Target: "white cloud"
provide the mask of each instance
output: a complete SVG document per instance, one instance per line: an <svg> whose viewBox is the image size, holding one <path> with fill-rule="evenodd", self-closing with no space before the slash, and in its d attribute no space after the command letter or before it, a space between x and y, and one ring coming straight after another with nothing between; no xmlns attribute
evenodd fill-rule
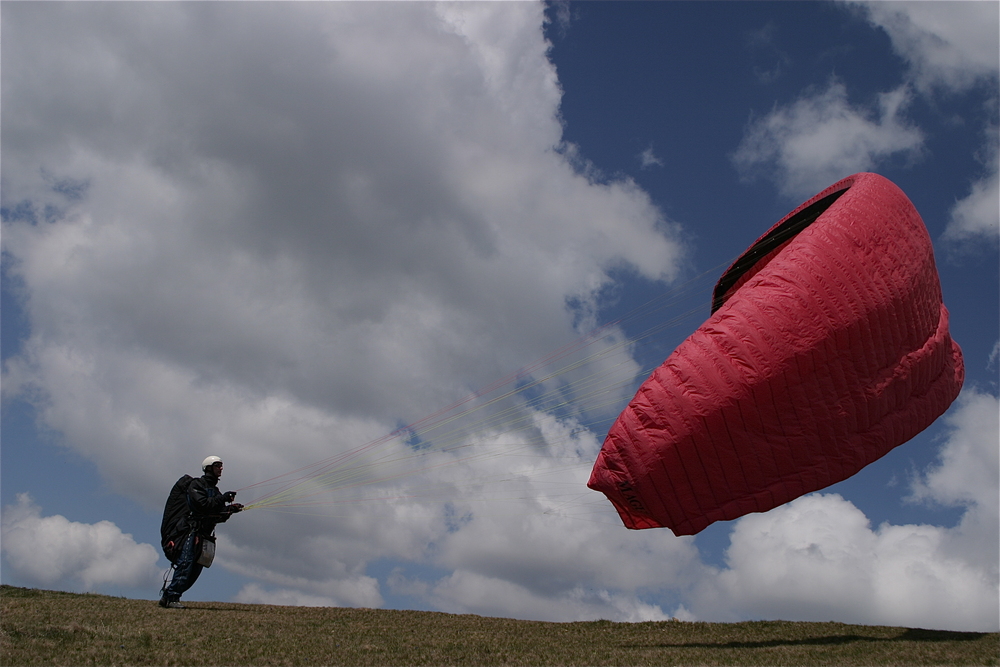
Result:
<svg viewBox="0 0 1000 667"><path fill-rule="evenodd" d="M6 563L16 577L29 585L46 587L61 585L93 591L114 587L142 587L153 588L158 585L161 573L158 566L158 552L152 545L135 542L131 534L124 534L114 523L103 521L93 524L72 522L59 515L41 517L41 508L34 503L28 494L17 494L17 505L4 507L2 522L2 548Z"/></svg>
<svg viewBox="0 0 1000 667"><path fill-rule="evenodd" d="M958 93L984 82L994 86L1000 70L1000 33L997 29L1000 18L1000 11L996 2L891 2L875 1L859 3L865 10L871 24L882 29L890 36L894 50L910 64L908 78L919 91L929 95L935 92ZM973 183L968 196L957 203L951 213L944 239L954 242L978 241L985 238L995 242L1000 234L1000 187L998 181L997 129L995 125L986 129L983 153L986 174L982 179Z"/></svg>
<svg viewBox="0 0 1000 667"><path fill-rule="evenodd" d="M991 502L1000 487L1000 454L996 445L1000 440L1000 405L996 397L971 388L963 392L956 407L944 418L952 432L939 454L939 463L927 471L913 490L917 499L929 499L945 505L976 506L985 510L996 509Z"/></svg>
<svg viewBox="0 0 1000 667"><path fill-rule="evenodd" d="M655 155L655 154L651 145L640 153L639 157L641 168L646 169L654 166L658 166L662 167L664 164L663 160Z"/></svg>
<svg viewBox="0 0 1000 667"><path fill-rule="evenodd" d="M923 132L904 117L913 89L927 96L938 90L947 93L961 92L980 82L995 80L1000 66L998 60L997 5L989 2L848 2L862 7L872 25L887 31L895 50L911 66L905 83L879 96L878 103L870 108L849 103L846 87L834 80L825 91L809 92L791 105L777 106L766 116L752 120L732 160L745 179L763 175L775 182L781 192L792 198L806 197L850 173L875 169L890 157L910 161L919 158L924 144ZM987 176L972 184L970 194L953 208L947 239L996 238L998 225L996 130L988 131L984 148Z"/></svg>
<svg viewBox="0 0 1000 667"><path fill-rule="evenodd" d="M956 408L944 418L951 432L940 452L938 463L929 469L913 486L914 498L951 506L966 507L960 524L951 531L948 548L986 572L995 583L999 579L1000 557L1000 457L1000 401L994 396L971 388L963 391Z"/></svg>
<svg viewBox="0 0 1000 667"><path fill-rule="evenodd" d="M791 618L820 621L834 618L846 622L962 630L996 631L1000 627L998 553L998 423L1000 405L995 397L967 389L947 419L952 433L941 451L940 461L915 486L915 496L941 503L967 507L959 524L951 528L927 525L884 525L874 528L855 505L835 494L812 494L764 514L748 515L737 522L727 554L727 568L700 583L691 608L702 618Z"/></svg>
<svg viewBox="0 0 1000 667"><path fill-rule="evenodd" d="M258 604L288 606L328 607L338 606L338 602L334 598L312 595L297 590L287 589L266 590L256 584L246 584L237 594L234 598L234 602L249 604Z"/></svg>
<svg viewBox="0 0 1000 667"><path fill-rule="evenodd" d="M956 537L949 529L926 525L883 525L873 530L863 512L836 494L805 496L766 514L743 517L733 531L725 570L701 592L694 610L704 619L726 615L728 620L750 617L823 621L835 618L844 622L962 630L997 631L997 577L949 547Z"/></svg>
<svg viewBox="0 0 1000 667"><path fill-rule="evenodd" d="M491 614L542 621L567 621L609 618L629 622L667 620L671 617L662 611L659 606L645 603L632 596L611 593L606 590L585 590L579 586L555 597L540 595L537 590L530 589L504 579L487 577L459 570L436 583L431 593L437 607L451 613L481 613L485 611Z"/></svg>
<svg viewBox="0 0 1000 667"><path fill-rule="evenodd" d="M876 110L850 104L845 84L833 80L825 90L809 93L788 106L778 106L765 116L752 120L746 129L743 140L733 156L733 162L745 179L762 175L772 180L783 194L793 198L807 197L842 178L857 172L871 170L882 161L898 155L910 161L919 157L923 144L923 132L908 123L902 114L911 94L906 87L880 95Z"/></svg>
<svg viewBox="0 0 1000 667"><path fill-rule="evenodd" d="M938 87L954 91L966 89L985 77L996 77L1000 62L997 56L999 47L997 26L1000 21L1000 10L995 2L887 2L877 1L858 3L865 8L872 24L884 30L890 37L894 50L910 64L912 81L921 89L928 90Z"/></svg>
<svg viewBox="0 0 1000 667"><path fill-rule="evenodd" d="M955 205L951 212L951 216L945 234L945 239L959 242L971 239L986 239L995 242L1000 234L1000 173L994 171L988 178L972 183L970 194Z"/></svg>
<svg viewBox="0 0 1000 667"><path fill-rule="evenodd" d="M984 144L982 160L985 166L986 175L981 179L972 183L969 195L957 202L950 212L950 217L944 236L945 240L958 243L991 241L995 244L1000 237L1000 152L998 127L994 125L985 130L986 140Z"/></svg>

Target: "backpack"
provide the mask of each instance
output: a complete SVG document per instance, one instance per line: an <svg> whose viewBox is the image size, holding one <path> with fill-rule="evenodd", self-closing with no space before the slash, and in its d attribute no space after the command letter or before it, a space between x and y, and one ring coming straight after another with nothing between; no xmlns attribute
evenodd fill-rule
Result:
<svg viewBox="0 0 1000 667"><path fill-rule="evenodd" d="M187 497L188 488L194 480L192 476L185 474L174 484L168 496L164 509L161 525L161 546L166 557L171 563L175 563L179 557L183 541L182 539L189 527L188 516L190 512Z"/></svg>

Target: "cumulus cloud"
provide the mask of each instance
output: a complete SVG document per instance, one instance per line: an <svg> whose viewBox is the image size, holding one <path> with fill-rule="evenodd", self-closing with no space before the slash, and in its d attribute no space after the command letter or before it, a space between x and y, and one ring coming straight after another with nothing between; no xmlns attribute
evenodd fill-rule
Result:
<svg viewBox="0 0 1000 667"><path fill-rule="evenodd" d="M914 497L966 508L960 523L953 527L883 524L874 528L858 508L837 494L816 494L805 496L765 514L748 515L737 522L726 557L727 567L699 584L690 608L702 618L791 618L821 621L836 618L847 622L961 630L996 631L1000 625L997 601L1000 590L998 535L998 418L1000 406L996 397L967 389L947 419L951 434L941 450L940 461L914 483Z"/></svg>
<svg viewBox="0 0 1000 667"><path fill-rule="evenodd" d="M43 517L39 506L34 503L28 494L17 494L17 504L3 508L2 523L2 549L6 564L18 579L29 585L48 587L60 585L92 591L115 587L154 587L159 583L158 552L152 545L135 542L132 535L123 533L114 523L107 521L90 524L72 522L60 515Z"/></svg>
<svg viewBox="0 0 1000 667"><path fill-rule="evenodd" d="M998 580L1000 532L1000 450L1000 402L997 397L973 388L964 391L955 410L944 418L951 432L939 455L939 460L913 486L913 499L966 508L960 523L951 533L953 539L949 546L954 553L967 559L988 574L995 587Z"/></svg>
<svg viewBox="0 0 1000 667"><path fill-rule="evenodd" d="M667 620L671 617L663 612L658 605L645 603L631 595L617 594L604 590L595 591L577 587L555 597L539 594L537 590L527 588L503 579L487 577L456 569L452 574L436 583L430 593L438 608L453 613L477 613L484 609L500 615L526 619L561 622L611 617L624 622Z"/></svg>
<svg viewBox="0 0 1000 667"><path fill-rule="evenodd" d="M938 3L932 2L875 2L857 3L863 8L871 24L885 31L890 38L894 49L909 65L909 81L924 94L955 94L984 83L995 88L1000 66L997 56L1000 44L997 26L1000 16L997 5L989 2ZM985 129L982 159L986 167L983 178L971 184L969 195L954 205L945 235L946 240L954 242L978 241L984 239L996 242L1000 228L1000 186L998 182L997 127L992 125Z"/></svg>
<svg viewBox="0 0 1000 667"><path fill-rule="evenodd" d="M965 90L984 78L996 76L998 68L998 37L997 26L1000 16L996 4L987 2L938 3L932 2L892 2L871 1L856 3L864 8L871 23L885 31L891 39L894 50L910 64L910 76L916 86L927 91L938 88L954 91Z"/></svg>
<svg viewBox="0 0 1000 667"><path fill-rule="evenodd" d="M850 104L846 87L835 80L825 90L808 92L792 104L776 105L771 112L748 123L743 139L732 160L743 178L765 177L774 182L783 194L796 199L810 195L852 172L875 169L891 158L910 162L921 157L924 144L924 133L905 116L912 95L956 94L982 83L995 86L998 70L997 7L992 3L874 2L849 2L860 9L871 24L889 34L895 52L909 64L908 74L897 88L880 94L875 105ZM988 128L983 151L986 168L984 178L970 185L970 194L953 208L946 238L957 242L984 237L995 239L998 226L996 129Z"/></svg>
<svg viewBox="0 0 1000 667"><path fill-rule="evenodd" d="M995 244L1000 238L1000 151L998 127L994 124L984 132L987 137L983 150L983 159L986 175L981 179L972 183L969 195L956 203L950 212L950 216L944 236L945 240L959 243L991 241Z"/></svg>
<svg viewBox="0 0 1000 667"><path fill-rule="evenodd" d="M256 584L246 584L237 594L234 598L235 602L247 604L263 604L268 605L291 606L326 607L339 606L337 599L308 594L298 590L290 589L283 589L267 590Z"/></svg>
<svg viewBox="0 0 1000 667"><path fill-rule="evenodd" d="M557 468L566 465L567 457L556 455L550 474L521 479L507 487L504 497L518 501L503 508L469 506L459 530L452 530L439 538L432 558L435 565L453 573L439 580L425 582L428 598L435 600L436 607L459 613L489 613L492 609L505 615L542 620L581 620L589 618L612 618L620 620L653 620L668 617L658 606L643 602L642 596L653 591L677 591L685 580L699 577L704 570L691 539L678 539L666 531L627 532L602 497L581 497L597 447L596 441L570 470L561 472ZM595 507L580 506L587 502L597 503Z"/></svg>
<svg viewBox="0 0 1000 667"><path fill-rule="evenodd" d="M911 96L906 86L880 95L875 109L851 104L845 84L834 80L824 90L810 92L788 106L777 106L765 116L753 119L746 128L743 140L733 155L733 161L743 178L765 177L773 181L782 193L792 198L805 198L849 174L874 169L879 163L894 156L907 160L918 159L924 140L923 133L907 121L903 112Z"/></svg>
<svg viewBox="0 0 1000 667"><path fill-rule="evenodd" d="M637 185L579 170L559 120L560 90L543 33L544 6L528 3L168 4L4 6L3 248L7 273L21 283L32 335L4 366L3 396L30 399L43 422L102 470L115 490L158 509L167 483L212 452L227 460L226 483L238 486L357 449L558 348L590 327L602 295L622 269L654 281L673 278L683 252L671 224ZM464 444L488 443L493 454L468 461L456 452L430 452L425 472L360 486L315 515L248 512L226 525L218 563L258 581L240 594L247 600L323 600L368 607L383 604L378 582L365 571L377 559L442 561L523 591L524 569L494 573L464 533L489 534L492 518L474 499L478 480L496 480L521 470L500 492L509 513L555 511L561 497L516 494L579 479L596 443L564 435L544 436L546 426L518 405L534 437L499 441L496 433L469 435ZM615 368L627 379L639 369L626 353L611 361L613 330L574 371L582 379ZM538 563L556 558L528 541L540 528L515 522L501 528ZM626 551L624 532L607 541L638 569L647 568L654 551ZM379 450L382 462L412 455L413 444L398 439ZM608 593L607 616L626 608L631 590ZM562 441L573 443L572 462L545 458ZM546 547L577 527L551 520ZM562 600L578 584L566 578L545 595ZM613 406L626 391L618 387L598 401ZM563 415L569 429L582 429L581 415ZM506 444L532 456L500 456Z"/></svg>
<svg viewBox="0 0 1000 667"><path fill-rule="evenodd" d="M976 238L983 238L995 242L1000 234L1000 174L994 172L989 178L972 183L970 195L958 202L952 210L945 236L947 240L963 241Z"/></svg>

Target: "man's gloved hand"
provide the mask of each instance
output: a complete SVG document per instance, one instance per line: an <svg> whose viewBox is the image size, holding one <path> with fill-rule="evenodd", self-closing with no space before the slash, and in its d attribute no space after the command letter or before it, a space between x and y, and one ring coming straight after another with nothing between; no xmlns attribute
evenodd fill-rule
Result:
<svg viewBox="0 0 1000 667"><path fill-rule="evenodd" d="M235 498L238 492L233 491L228 491L223 494L224 501L231 504Z"/></svg>
<svg viewBox="0 0 1000 667"><path fill-rule="evenodd" d="M231 513L238 513L244 509L243 505L239 503L234 503L228 506Z"/></svg>

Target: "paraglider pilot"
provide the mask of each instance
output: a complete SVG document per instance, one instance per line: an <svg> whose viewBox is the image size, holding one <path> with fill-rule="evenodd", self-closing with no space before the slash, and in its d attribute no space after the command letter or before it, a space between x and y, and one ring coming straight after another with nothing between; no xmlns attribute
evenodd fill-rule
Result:
<svg viewBox="0 0 1000 667"><path fill-rule="evenodd" d="M174 574L170 584L164 587L159 603L160 607L184 609L179 599L196 581L204 568L210 566L215 552L215 527L243 509L241 504L234 502L236 491L220 492L217 485L223 471L223 462L218 456L208 456L202 463L203 475L197 479L186 475L179 480L167 501L161 533L164 537L164 551L174 565Z"/></svg>

